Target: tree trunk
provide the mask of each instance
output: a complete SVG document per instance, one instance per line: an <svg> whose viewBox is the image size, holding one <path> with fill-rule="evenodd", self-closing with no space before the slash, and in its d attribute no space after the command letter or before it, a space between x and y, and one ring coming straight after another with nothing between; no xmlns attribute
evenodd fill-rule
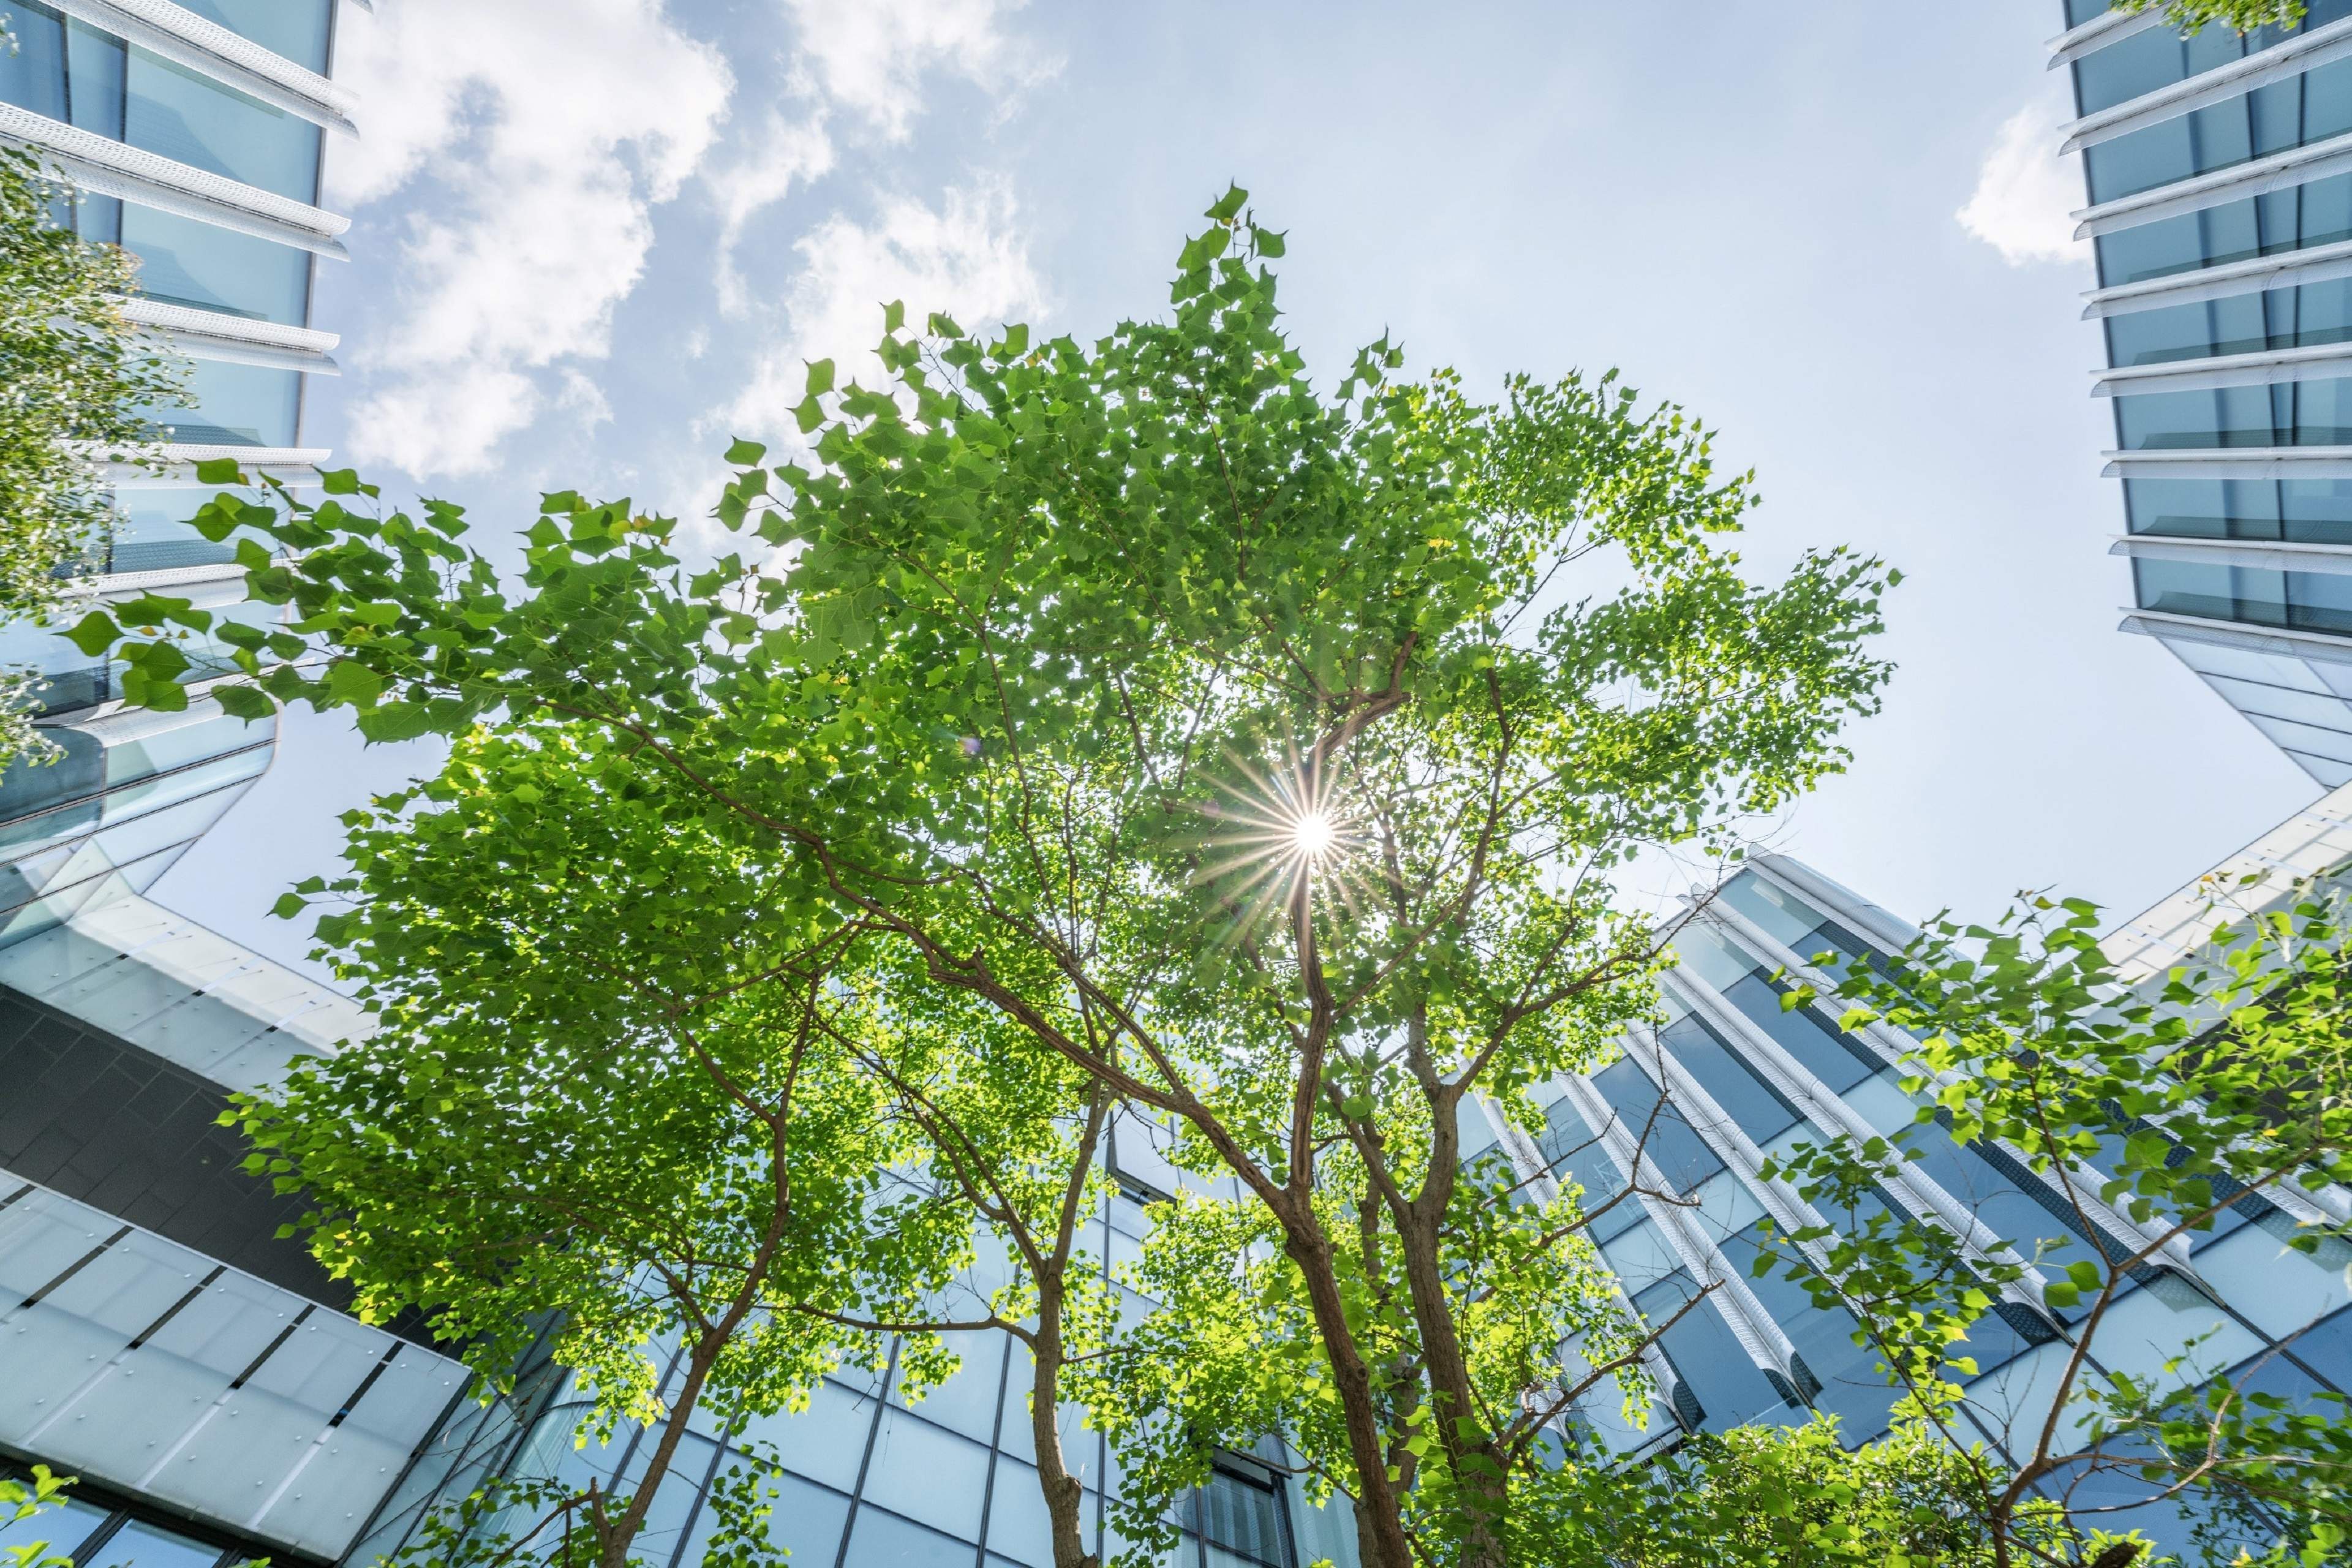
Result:
<svg viewBox="0 0 2352 1568"><path fill-rule="evenodd" d="M625 1568L635 1536L641 1531L656 1493L667 1475L710 1371L727 1338L714 1330L698 1337L689 1354L687 1378L668 1415L646 1471L620 1521L602 1534L600 1568Z"/></svg>
<svg viewBox="0 0 2352 1568"><path fill-rule="evenodd" d="M1360 1486L1357 1500L1360 1537L1368 1543L1365 1568L1414 1568L1412 1551L1403 1530L1396 1489L1389 1479L1380 1412L1371 1392L1370 1372L1349 1329L1328 1243L1309 1213L1298 1223L1290 1215L1280 1215L1286 1233L1285 1251L1301 1270L1319 1336L1330 1363Z"/></svg>
<svg viewBox="0 0 2352 1568"><path fill-rule="evenodd" d="M1040 1485L1049 1515L1055 1568L1097 1568L1097 1558L1085 1546L1082 1481L1069 1473L1063 1456L1058 1426L1058 1384L1064 1359L1063 1327L1064 1284L1058 1277L1039 1281L1039 1321L1033 1350L1031 1424Z"/></svg>
<svg viewBox="0 0 2352 1568"><path fill-rule="evenodd" d="M1443 1276L1438 1221L1453 1183L1439 1183L1433 1171L1424 1198L1437 1198L1427 1214L1418 1203L1396 1218L1410 1300L1433 1399L1433 1415L1440 1446L1453 1466L1464 1511L1461 1568L1507 1568L1502 1531L1507 1499L1507 1481L1491 1434L1470 1439L1457 1423L1478 1420L1466 1361ZM1495 1464L1496 1470L1464 1467L1464 1459L1475 1457Z"/></svg>

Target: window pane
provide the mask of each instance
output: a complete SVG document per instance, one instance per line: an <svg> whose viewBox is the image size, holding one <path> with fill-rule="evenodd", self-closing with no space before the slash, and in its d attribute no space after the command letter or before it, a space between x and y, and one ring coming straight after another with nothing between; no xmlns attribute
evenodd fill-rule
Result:
<svg viewBox="0 0 2352 1568"><path fill-rule="evenodd" d="M321 133L319 126L142 49L132 48L129 58L125 140L134 146L302 202L315 201Z"/></svg>
<svg viewBox="0 0 2352 1568"><path fill-rule="evenodd" d="M122 209L122 244L139 258L138 292L152 300L289 324L304 324L311 257L308 252L129 203Z"/></svg>
<svg viewBox="0 0 2352 1568"><path fill-rule="evenodd" d="M1759 976L1750 975L1726 994L1741 1013L1832 1090L1842 1091L1880 1069L1883 1064L1855 1036L1832 1028L1809 1007L1784 1010L1780 1004L1782 990Z"/></svg>
<svg viewBox="0 0 2352 1568"><path fill-rule="evenodd" d="M72 124L115 140L123 140L125 121L125 47L121 41L77 19L68 23L67 41L68 79L68 97Z"/></svg>
<svg viewBox="0 0 2352 1568"><path fill-rule="evenodd" d="M222 1549L142 1521L127 1521L94 1552L81 1568L207 1568L222 1557Z"/></svg>
<svg viewBox="0 0 2352 1568"><path fill-rule="evenodd" d="M1660 1040L1731 1120L1755 1143L1765 1146L1799 1120L1798 1114L1702 1020L1689 1016L1660 1029Z"/></svg>
<svg viewBox="0 0 2352 1568"><path fill-rule="evenodd" d="M2287 573L2287 588L2292 625L2330 633L2352 633L2352 578L2330 573Z"/></svg>
<svg viewBox="0 0 2352 1568"><path fill-rule="evenodd" d="M1685 1191L1724 1168L1670 1101L1663 1101L1657 1088L1631 1060L1622 1059L1592 1077L1592 1083L1613 1110L1619 1122L1637 1142L1665 1184L1677 1193Z"/></svg>
<svg viewBox="0 0 2352 1568"><path fill-rule="evenodd" d="M139 412L154 425L173 432L171 438L184 444L290 447L296 444L301 376L299 372L211 361L195 361L187 384L193 408L142 407Z"/></svg>
<svg viewBox="0 0 2352 1568"><path fill-rule="evenodd" d="M0 48L0 100L54 120L67 121L65 70L65 31L63 20L55 13L26 0L17 0L7 8L8 30L14 34L16 47L13 51Z"/></svg>
<svg viewBox="0 0 2352 1568"><path fill-rule="evenodd" d="M2292 541L2333 543L2352 542L2352 479L2294 479L2281 482L2279 489L2284 537Z"/></svg>
<svg viewBox="0 0 2352 1568"><path fill-rule="evenodd" d="M331 0L184 0L186 8L316 73L326 74Z"/></svg>
<svg viewBox="0 0 2352 1568"><path fill-rule="evenodd" d="M1790 1406L1738 1342L1709 1299L1685 1313L1662 1334L1658 1344L1679 1376L1689 1384L1703 1408L1702 1429L1717 1433L1761 1417L1800 1419L1801 1413ZM1687 1275L1679 1273L1636 1296L1635 1306L1653 1325L1667 1321L1696 1291Z"/></svg>

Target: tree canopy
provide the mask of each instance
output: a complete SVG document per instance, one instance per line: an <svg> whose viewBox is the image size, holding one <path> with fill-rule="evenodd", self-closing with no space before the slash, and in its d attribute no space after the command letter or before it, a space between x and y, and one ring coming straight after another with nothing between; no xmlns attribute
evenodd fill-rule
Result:
<svg viewBox="0 0 2352 1568"><path fill-rule="evenodd" d="M810 365L797 462L739 440L719 518L741 547L702 571L682 563L670 521L566 491L546 495L512 581L468 544L457 506L383 514L355 475L330 474L324 501L224 494L197 521L213 538L247 527L292 553L240 545L254 596L292 607L282 629L223 626L247 677L215 692L229 710L258 717L283 700L352 709L369 738L461 737L483 838L441 842L446 801L395 796L378 825L437 845L451 877L504 878L498 844L556 799L547 758L579 758L560 821L635 820L657 796L662 831L700 863L648 883L588 858L509 894L563 905L633 892L635 918L693 946L731 931L772 952L855 930L855 976L902 1038L971 1016L1173 1132L1181 1163L1235 1178L1247 1201L1223 1216L1273 1249L1266 1289L1301 1325L1271 1400L1356 1505L1368 1564L1505 1562L1559 1466L1535 1419L1623 1374L1647 1330L1610 1319L1572 1194L1529 1209L1492 1163L1465 1167L1460 1130L1477 1096L1531 1128L1533 1086L1598 1056L1648 1005L1659 938L1614 888L1629 859L1661 845L1725 853L1743 824L1843 765L1840 725L1874 711L1887 668L1866 651L1891 572L1832 548L1765 578L1731 548L1756 498L1748 476L1718 472L1708 431L1674 404L1646 404L1614 374L1512 381L1484 404L1445 372L1399 383L1402 352L1383 339L1322 387L1281 328L1275 266L1286 246L1230 191L1182 251L1166 319L1121 322L1090 343L885 310L878 387ZM129 661L131 689L157 692L199 610L154 596L89 616L75 635ZM1174 1396L1121 1417L1174 1477L1215 1431ZM1547 1348L1580 1332L1622 1347L1567 1378ZM373 869L323 893L376 898Z"/></svg>

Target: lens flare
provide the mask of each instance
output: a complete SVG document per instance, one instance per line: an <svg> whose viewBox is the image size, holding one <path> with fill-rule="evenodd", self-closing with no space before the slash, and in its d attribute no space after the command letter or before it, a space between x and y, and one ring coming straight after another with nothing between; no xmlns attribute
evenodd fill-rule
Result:
<svg viewBox="0 0 2352 1568"><path fill-rule="evenodd" d="M1292 826L1291 836L1297 854L1309 860L1318 860L1334 847L1338 837L1338 826L1323 811L1309 811L1299 816Z"/></svg>

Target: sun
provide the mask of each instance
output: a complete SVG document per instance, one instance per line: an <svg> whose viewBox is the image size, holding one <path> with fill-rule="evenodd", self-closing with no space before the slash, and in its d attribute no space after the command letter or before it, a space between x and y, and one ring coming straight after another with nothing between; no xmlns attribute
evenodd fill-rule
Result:
<svg viewBox="0 0 2352 1568"><path fill-rule="evenodd" d="M1299 815L1291 826L1292 847L1298 856L1308 861L1318 860L1333 848L1339 836L1339 826L1326 812L1311 810Z"/></svg>

